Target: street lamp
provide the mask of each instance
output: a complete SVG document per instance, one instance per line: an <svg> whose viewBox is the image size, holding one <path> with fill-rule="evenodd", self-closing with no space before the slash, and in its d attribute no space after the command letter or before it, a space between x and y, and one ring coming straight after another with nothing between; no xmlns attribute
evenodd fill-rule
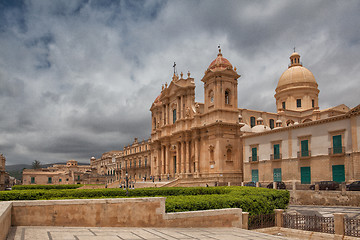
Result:
<svg viewBox="0 0 360 240"><path fill-rule="evenodd" d="M128 177L128 174L126 171L126 196L128 196L128 179L129 181Z"/></svg>

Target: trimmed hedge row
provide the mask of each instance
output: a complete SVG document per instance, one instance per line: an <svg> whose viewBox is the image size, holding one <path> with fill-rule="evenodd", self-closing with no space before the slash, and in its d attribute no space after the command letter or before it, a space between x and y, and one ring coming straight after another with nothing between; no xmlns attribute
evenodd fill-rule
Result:
<svg viewBox="0 0 360 240"><path fill-rule="evenodd" d="M118 188L111 188L107 189L51 189L47 190L43 189L26 190L26 191L21 190L17 190L7 191L0 192L0 201L23 200L42 200L57 199L62 198L62 199L85 198L101 198L122 197L126 197L126 191ZM221 194L225 194L230 193L230 189L211 187L213 188L194 187L196 188L173 188L170 187L166 188L149 188L129 189L129 197L143 197L166 196L193 195L202 195Z"/></svg>
<svg viewBox="0 0 360 240"><path fill-rule="evenodd" d="M161 196L166 197L166 212L194 211L201 210L227 208L240 208L253 214L263 214L272 212L277 208L286 208L289 201L289 191L259 188L243 187L188 187L184 188L178 187L170 187L168 188L153 188L133 189L129 190L129 197L148 197ZM0 192L0 201L19 200L71 199L98 198L111 198L126 197L126 191L121 189L52 189L48 190L40 189L38 190L28 190L24 191L18 190Z"/></svg>
<svg viewBox="0 0 360 240"><path fill-rule="evenodd" d="M81 184L64 184L62 185L15 185L11 188L14 190L26 190L43 189L47 189L45 190L54 189L76 189L81 187L85 185Z"/></svg>
<svg viewBox="0 0 360 240"><path fill-rule="evenodd" d="M289 204L289 191L281 191L269 189L255 189L257 188L248 189L244 188L234 188L229 194L215 195L208 195L167 197L166 202L166 212L176 212L191 211L212 209L233 208L242 208L242 210L248 212L253 215L272 213L274 209L284 209Z"/></svg>

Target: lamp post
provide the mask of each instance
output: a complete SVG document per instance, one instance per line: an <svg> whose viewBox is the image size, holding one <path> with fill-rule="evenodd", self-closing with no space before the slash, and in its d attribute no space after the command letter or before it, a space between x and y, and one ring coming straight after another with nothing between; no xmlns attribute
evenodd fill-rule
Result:
<svg viewBox="0 0 360 240"><path fill-rule="evenodd" d="M126 171L126 179L125 177L126 183L126 196L128 196L128 179L129 181L128 177L128 173Z"/></svg>

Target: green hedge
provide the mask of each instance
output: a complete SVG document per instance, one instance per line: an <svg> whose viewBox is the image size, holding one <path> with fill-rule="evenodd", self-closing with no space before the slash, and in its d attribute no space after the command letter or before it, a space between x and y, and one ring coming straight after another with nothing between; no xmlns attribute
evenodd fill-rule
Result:
<svg viewBox="0 0 360 240"><path fill-rule="evenodd" d="M274 209L285 209L289 202L289 192L270 189L258 188L239 187L237 188L232 188L232 190L229 194L215 195L182 196L172 197L167 197L166 202L166 212L176 212L191 211L211 209L234 208L242 208L243 211L248 212L252 215L272 213Z"/></svg>
<svg viewBox="0 0 360 240"><path fill-rule="evenodd" d="M54 189L76 189L85 185L81 184L72 184L66 185L68 184L64 184L62 185L15 185L11 188L14 190L26 190L43 189L47 189L45 190Z"/></svg>
<svg viewBox="0 0 360 240"><path fill-rule="evenodd" d="M289 201L289 191L260 188L244 187L192 187L180 188L169 187L167 188L151 188L133 189L129 190L129 197L149 197L160 196L167 197L166 202L166 212L194 211L199 210L227 208L241 208L251 214L269 213L278 208L286 208ZM27 191L16 190L0 192L0 201L21 200L68 199L101 198L111 198L126 197L126 190L118 189L51 189L47 190L43 189L25 190Z"/></svg>

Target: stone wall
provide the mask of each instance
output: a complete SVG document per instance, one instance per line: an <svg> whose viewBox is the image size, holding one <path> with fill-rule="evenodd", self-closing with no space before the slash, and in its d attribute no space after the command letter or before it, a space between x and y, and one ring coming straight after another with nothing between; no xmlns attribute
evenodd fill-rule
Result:
<svg viewBox="0 0 360 240"><path fill-rule="evenodd" d="M360 207L360 192L352 191L322 191L300 190L290 191L290 204L299 205L327 205L348 206L355 206Z"/></svg>
<svg viewBox="0 0 360 240"><path fill-rule="evenodd" d="M0 240L5 240L10 228L11 224L11 211L12 203L10 202L1 202L0 205Z"/></svg>
<svg viewBox="0 0 360 240"><path fill-rule="evenodd" d="M227 209L174 213L165 213L165 198L134 198L132 199L93 199L75 200L19 201L13 202L12 215L12 225L17 226L54 226L89 227L242 227L242 213L241 209Z"/></svg>

